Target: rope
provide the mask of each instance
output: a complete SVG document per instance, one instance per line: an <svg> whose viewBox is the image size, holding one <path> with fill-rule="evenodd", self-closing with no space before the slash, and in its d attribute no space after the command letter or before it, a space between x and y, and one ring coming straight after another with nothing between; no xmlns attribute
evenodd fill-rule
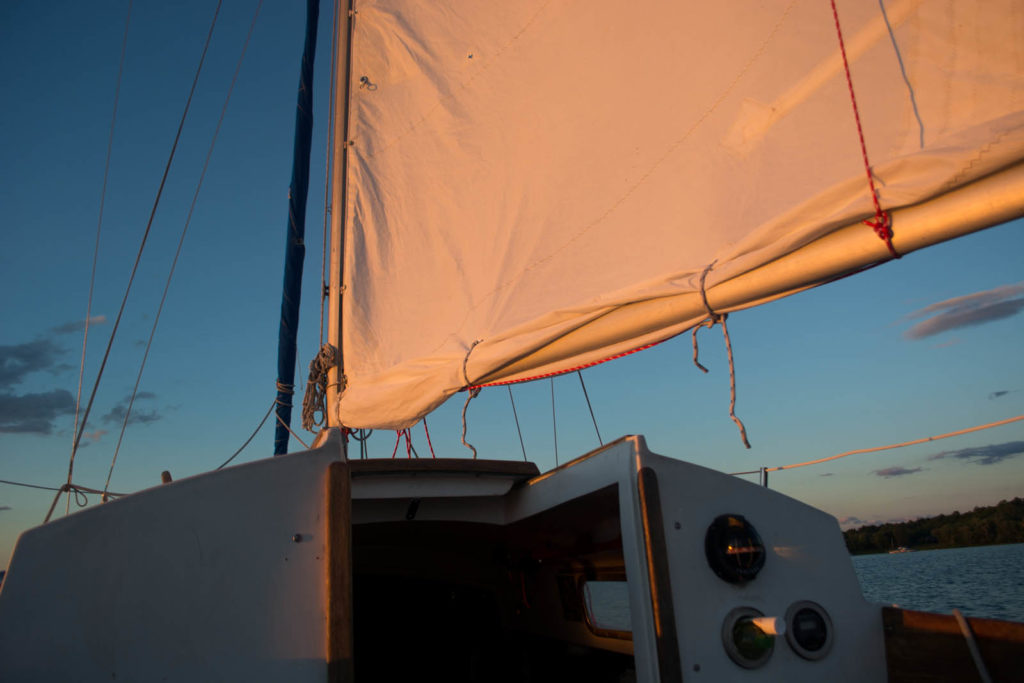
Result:
<svg viewBox="0 0 1024 683"><path fill-rule="evenodd" d="M276 400L271 403L271 404L267 411L256 428L246 441L223 463L214 470L220 470L226 466L246 448L263 426L276 406Z"/></svg>
<svg viewBox="0 0 1024 683"><path fill-rule="evenodd" d="M175 254L172 260L160 301L157 309L133 390L127 406L105 485L104 492L108 489L137 394L162 312L191 221L219 135L249 44L255 28L262 4L260 0L257 5L231 81L226 93L217 124L211 138L203 165L179 239Z"/></svg>
<svg viewBox="0 0 1024 683"><path fill-rule="evenodd" d="M359 442L360 446L360 459L368 459L368 452L367 441L374 431L371 429L361 429L359 430L353 430L351 433L352 438Z"/></svg>
<svg viewBox="0 0 1024 683"><path fill-rule="evenodd" d="M22 484L15 482L2 482L16 485L42 489L55 490L57 493L52 502L44 519L44 524L49 521L58 502L62 494L66 492L74 493L76 505L80 508L86 507L88 503L87 493L102 495L102 499L105 503L109 497L119 497L126 494L107 492L73 484L64 484L58 488L45 487L26 484Z"/></svg>
<svg viewBox="0 0 1024 683"><path fill-rule="evenodd" d="M953 608L952 613L956 620L963 636L982 683L992 683L992 679L987 669L978 647L975 636L967 620L958 608Z"/></svg>
<svg viewBox="0 0 1024 683"><path fill-rule="evenodd" d="M423 419L423 424L428 446L429 447L432 459L436 459L436 457L432 444L430 437L429 432L427 425L426 416Z"/></svg>
<svg viewBox="0 0 1024 683"><path fill-rule="evenodd" d="M473 459L477 459L477 451L475 447L466 441L467 429L467 418L466 420L467 411L470 401L478 395L480 391L480 388L470 388L467 393L467 397L462 410L461 417L462 427L461 440L462 445L471 450L473 454Z"/></svg>
<svg viewBox="0 0 1024 683"><path fill-rule="evenodd" d="M4 484L22 487L53 491L64 491L63 487L54 487L38 485L7 480L0 480L0 484Z"/></svg>
<svg viewBox="0 0 1024 683"><path fill-rule="evenodd" d="M1004 425L1019 421L1024 420L1024 414L1007 419L943 434L895 444L870 448L853 450L820 459L794 464L767 468L768 471L780 471L818 464L846 457L851 455L862 454L904 447L949 438Z"/></svg>
<svg viewBox="0 0 1024 683"><path fill-rule="evenodd" d="M326 420L326 403L328 371L336 362L336 351L334 347L328 344L323 344L317 355L309 364L309 374L303 399L302 420L302 428L308 431L313 431Z"/></svg>
<svg viewBox="0 0 1024 683"><path fill-rule="evenodd" d="M396 430L396 440L391 459L395 459L398 450L398 446L403 436L405 438L407 458L411 459L415 456L418 460L419 456L412 444L411 433L409 427L401 430Z"/></svg>
<svg viewBox="0 0 1024 683"><path fill-rule="evenodd" d="M721 325L728 358L730 386L730 399L729 416L737 426L743 443L747 450L751 448L744 424L735 412L736 396L735 365L730 336L728 332L727 323L728 314L721 314L712 309L708 301L706 291L706 278L716 261L712 261L703 271L700 280L700 293L709 317L695 326L692 331L693 359L694 364L703 372L708 374L708 369L698 362L698 351L697 334L699 330L705 327L710 328L717 324Z"/></svg>
<svg viewBox="0 0 1024 683"><path fill-rule="evenodd" d="M600 445L603 445L603 439L601 438L596 419L583 378L581 371L577 370L584 396L594 425L598 440Z"/></svg>
<svg viewBox="0 0 1024 683"><path fill-rule="evenodd" d="M473 454L473 459L477 458L477 449L466 441L467 429L467 420L466 418L469 402L480 393L480 388L471 386L468 376L468 360L475 346L483 341L478 339L473 342L465 354L462 367L465 386L468 391L466 400L463 407L461 415L462 424L461 441L462 445L471 450Z"/></svg>
<svg viewBox="0 0 1024 683"><path fill-rule="evenodd" d="M307 450L310 448L290 427L279 415L275 415L278 422L280 424ZM279 401L275 399L274 405L282 404L280 405L291 405L289 404L284 404Z"/></svg>
<svg viewBox="0 0 1024 683"><path fill-rule="evenodd" d="M721 321L722 330L728 356L730 383L730 402L729 415L738 428L745 447L750 450L751 445L748 439L744 424L735 413L736 395L735 369L731 342L726 323L727 316L723 315Z"/></svg>
<svg viewBox="0 0 1024 683"><path fill-rule="evenodd" d="M512 393L511 385L506 385L509 395L517 431L519 438L524 459L524 461L528 461L525 449L524 442Z"/></svg>
<svg viewBox="0 0 1024 683"><path fill-rule="evenodd" d="M77 433L80 414L82 390L84 378L87 345L98 259L102 223L112 154L112 150L126 50L132 7L132 2L129 0L121 49L115 92L102 185L88 297L83 338L79 377L75 405L75 413L73 434ZM72 482L75 447L73 440L67 483ZM70 512L70 495L67 501L65 513Z"/></svg>
<svg viewBox="0 0 1024 683"><path fill-rule="evenodd" d="M69 480L73 467L73 461L83 435L92 406L113 345L139 265L155 216L184 125L212 37L221 5L219 0L209 30L172 146L144 232L118 312L88 401L72 447L71 462L69 466Z"/></svg>
<svg viewBox="0 0 1024 683"><path fill-rule="evenodd" d="M875 210L874 220L864 220L864 224L872 227L880 239L884 241L892 257L896 259L901 258L901 254L897 252L892 242L893 234L890 215L882 210L875 185L866 147L866 143L855 94L837 9L834 0L830 0L840 48L843 63L860 145L862 157Z"/></svg>
<svg viewBox="0 0 1024 683"><path fill-rule="evenodd" d="M555 397L553 377L549 379L550 383L551 395L552 417L553 431L555 464L557 468L559 463L558 454L557 427L555 404Z"/></svg>

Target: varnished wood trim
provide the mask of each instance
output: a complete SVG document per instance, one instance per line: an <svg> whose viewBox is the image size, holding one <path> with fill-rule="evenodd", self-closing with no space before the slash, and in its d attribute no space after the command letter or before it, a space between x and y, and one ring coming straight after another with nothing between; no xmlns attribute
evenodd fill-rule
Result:
<svg viewBox="0 0 1024 683"><path fill-rule="evenodd" d="M350 683L353 679L352 588L351 499L351 484L349 463L342 461L329 463L327 470L325 491L326 585L326 655L329 683Z"/></svg>
<svg viewBox="0 0 1024 683"><path fill-rule="evenodd" d="M882 612L889 683L919 683L945 681L971 682L981 680L970 654L964 637L954 616L901 609L894 607L883 607ZM991 619L969 618L968 623L975 636L981 656L989 673L994 681L1024 681L1024 624Z"/></svg>
<svg viewBox="0 0 1024 683"><path fill-rule="evenodd" d="M681 683L683 679L674 612L671 584L658 485L656 473L650 467L642 467L638 473L638 493L641 512L655 630L659 673L661 683Z"/></svg>

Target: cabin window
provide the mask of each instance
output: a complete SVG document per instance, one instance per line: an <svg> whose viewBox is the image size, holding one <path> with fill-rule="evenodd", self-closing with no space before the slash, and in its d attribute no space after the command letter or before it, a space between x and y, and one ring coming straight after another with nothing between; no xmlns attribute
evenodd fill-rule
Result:
<svg viewBox="0 0 1024 683"><path fill-rule="evenodd" d="M619 637L631 637L631 619L628 586L625 580L586 580L582 586L582 595L588 624L595 633Z"/></svg>

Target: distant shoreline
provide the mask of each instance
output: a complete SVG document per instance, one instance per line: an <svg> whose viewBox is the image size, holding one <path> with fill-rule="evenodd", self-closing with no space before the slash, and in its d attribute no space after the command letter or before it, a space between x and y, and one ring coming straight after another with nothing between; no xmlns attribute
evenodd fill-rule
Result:
<svg viewBox="0 0 1024 683"><path fill-rule="evenodd" d="M906 546L910 552L950 549L973 547L980 547L1004 545L1012 545L1024 542L1024 541L1008 541L1010 542L987 543L960 545L953 545L933 544L910 547ZM849 552L853 556L858 556L882 554L899 554L893 553L889 550L869 550L871 551Z"/></svg>
<svg viewBox="0 0 1024 683"><path fill-rule="evenodd" d="M948 514L896 523L864 526L842 532L850 555L877 554L888 553L896 548L905 547L911 550L926 550L1024 543L1024 499L1018 497L1009 501L1004 500L993 506L978 507L967 513L955 512Z"/></svg>

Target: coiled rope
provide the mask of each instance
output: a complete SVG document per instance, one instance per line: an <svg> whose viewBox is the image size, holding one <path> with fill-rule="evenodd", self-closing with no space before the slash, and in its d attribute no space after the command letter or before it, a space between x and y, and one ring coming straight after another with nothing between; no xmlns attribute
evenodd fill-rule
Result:
<svg viewBox="0 0 1024 683"><path fill-rule="evenodd" d="M315 431L326 419L327 408L326 403L328 372L334 366L337 357L335 348L329 344L323 344L317 355L309 364L309 374L303 398L302 415L302 428L308 431Z"/></svg>

